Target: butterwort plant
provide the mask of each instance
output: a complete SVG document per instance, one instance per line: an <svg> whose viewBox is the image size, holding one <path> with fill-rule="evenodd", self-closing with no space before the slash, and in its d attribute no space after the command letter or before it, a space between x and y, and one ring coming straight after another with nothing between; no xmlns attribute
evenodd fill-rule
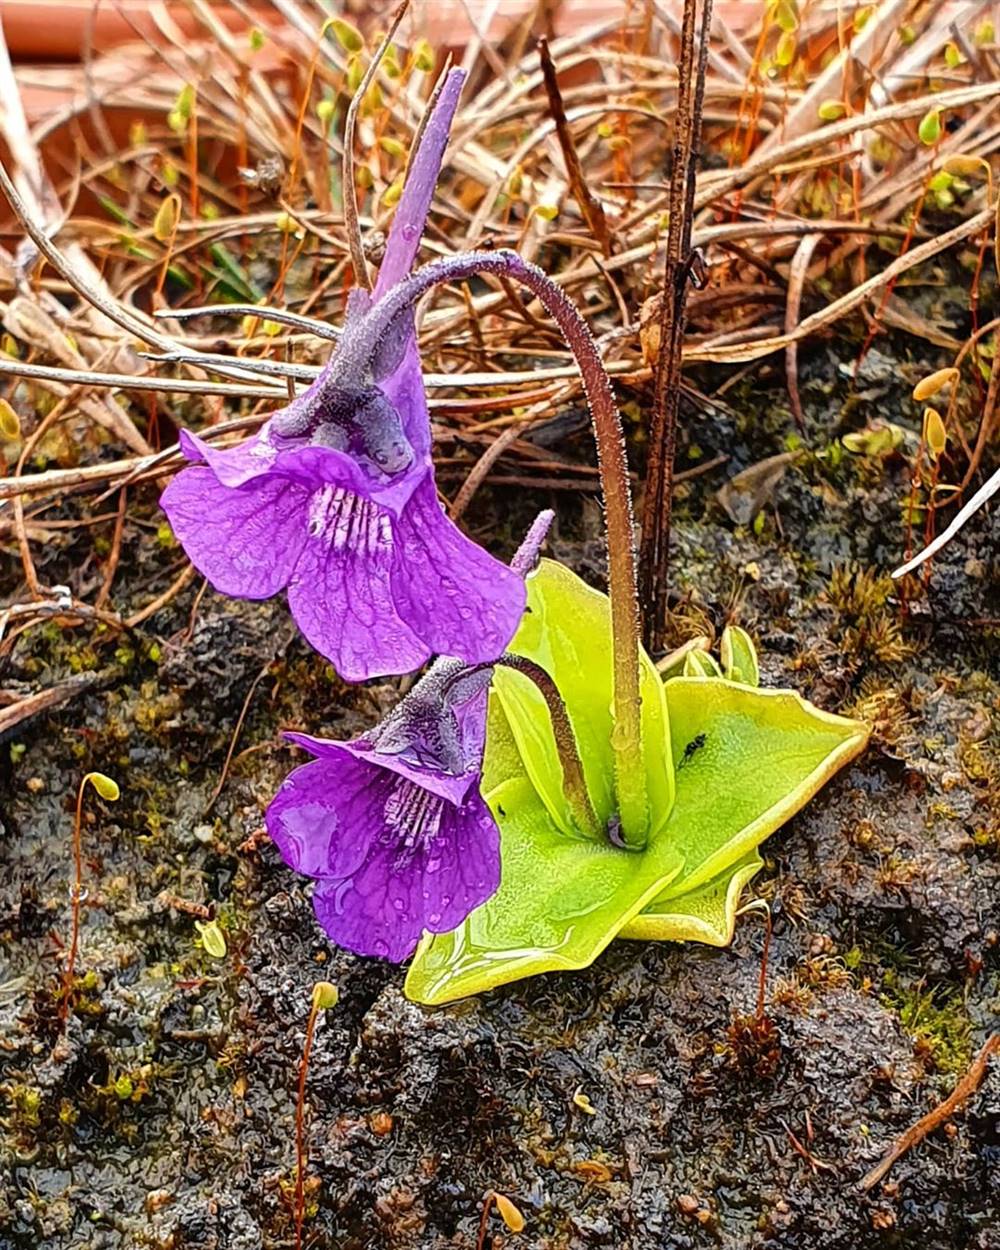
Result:
<svg viewBox="0 0 1000 1250"><path fill-rule="evenodd" d="M434 1005L537 972L585 967L614 939L730 941L740 890L761 865L757 847L866 744L865 726L814 708L792 691L761 690L754 645L736 628L724 633L719 660L695 650L660 672L641 646L632 505L620 415L597 347L576 307L540 269L509 250L463 253L411 268L461 81L453 70L423 132L373 295L352 294L341 341L316 385L273 417L257 439L223 454L189 436L185 445L204 465L185 470L163 501L194 561L222 590L258 598L288 585L291 608L305 634L349 679L414 668L435 652L440 658L380 726L348 743L296 736L315 758L292 773L266 813L270 834L290 865L313 879L316 914L331 939L355 951L401 960L417 948L405 983L412 999ZM555 321L579 365L595 433L605 517L608 593L600 593L557 562L536 559L548 520L540 519L510 568L499 565L446 522L434 497L429 428L414 327L414 305L433 286L491 273L526 286Z"/></svg>

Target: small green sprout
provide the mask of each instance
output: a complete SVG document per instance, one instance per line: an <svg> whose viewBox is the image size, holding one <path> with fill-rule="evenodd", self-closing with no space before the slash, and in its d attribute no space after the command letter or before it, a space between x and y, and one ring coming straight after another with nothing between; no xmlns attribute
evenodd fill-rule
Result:
<svg viewBox="0 0 1000 1250"><path fill-rule="evenodd" d="M227 953L227 944L224 934L216 920L205 922L195 920L194 924L199 936L201 946L210 957L217 959L224 959Z"/></svg>

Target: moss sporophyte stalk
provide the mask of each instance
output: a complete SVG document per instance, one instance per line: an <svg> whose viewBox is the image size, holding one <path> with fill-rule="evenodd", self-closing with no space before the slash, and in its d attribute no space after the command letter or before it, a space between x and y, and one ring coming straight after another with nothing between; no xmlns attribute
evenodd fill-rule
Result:
<svg viewBox="0 0 1000 1250"><path fill-rule="evenodd" d="M163 505L191 560L217 589L246 599L265 599L285 589L303 636L349 681L431 667L381 723L348 743L290 734L315 757L289 775L267 811L267 829L290 867L313 879L316 918L333 941L356 952L401 961L413 955L405 987L417 1002L440 1003L534 973L585 966L614 938L729 942L742 887L761 865L756 847L866 744L865 726L818 710L788 690L761 690L754 644L738 627L723 633L719 658L693 647L660 673L642 646L631 496L620 414L597 346L575 305L540 268L508 249L461 252L413 269L464 76L452 69L441 86L417 138L375 284L354 289L330 361L310 387L272 415L257 436L225 452L186 432L181 447L192 462L165 491ZM608 594L594 590L562 564L538 559L552 516L542 514L508 566L463 535L437 502L430 425L416 336L415 305L431 289L486 275L526 288L552 318L578 363L594 429L605 515ZM352 235L352 252L366 265L359 240Z"/></svg>

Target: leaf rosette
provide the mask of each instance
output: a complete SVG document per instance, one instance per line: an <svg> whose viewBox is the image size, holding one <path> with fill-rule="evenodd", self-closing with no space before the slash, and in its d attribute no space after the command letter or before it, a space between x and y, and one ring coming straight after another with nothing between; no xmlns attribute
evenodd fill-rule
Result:
<svg viewBox="0 0 1000 1250"><path fill-rule="evenodd" d="M664 681L647 655L641 655L642 758L648 802L648 833L642 850L616 845L610 602L557 562L545 560L528 580L528 607L509 650L541 665L557 684L574 731L588 791L599 822L611 837L580 828L562 791L559 755L544 699L522 672L497 669L490 697L482 791L501 830L502 875L499 890L450 933L424 936L411 965L405 987L412 1000L437 1005L537 973L587 967L615 937L728 944L742 888L761 866L758 845L806 804L830 777L865 748L869 729L856 721L822 711L790 690L758 690L758 667L752 644L742 629L726 631L720 664L684 663L680 675Z"/></svg>

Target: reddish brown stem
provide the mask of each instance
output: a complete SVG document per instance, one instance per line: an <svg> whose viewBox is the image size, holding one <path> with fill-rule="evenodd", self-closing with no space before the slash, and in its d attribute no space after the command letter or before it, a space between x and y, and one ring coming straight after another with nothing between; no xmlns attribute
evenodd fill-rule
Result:
<svg viewBox="0 0 1000 1250"><path fill-rule="evenodd" d="M71 909L71 936L63 979L63 991L59 1014L60 1023L65 1023L71 1006L74 976L79 944L80 919L83 865L82 860L82 814L83 796L88 777L84 777L78 788L73 834L74 879L72 892Z"/></svg>
<svg viewBox="0 0 1000 1250"><path fill-rule="evenodd" d="M318 997L314 995L307 1023L305 1039L299 1072L295 1125L296 1137L296 1174L294 1211L295 1217L295 1250L301 1250L304 1215L305 1135L305 1090L310 1056L314 1038L316 1021L321 1007Z"/></svg>
<svg viewBox="0 0 1000 1250"><path fill-rule="evenodd" d="M639 561L639 596L643 614L644 640L648 649L661 651L666 645L667 590L676 432L680 394L681 362L697 163L712 8L712 0L704 0L700 32L696 46L697 0L685 0L678 71L679 87L672 160L668 229L659 345L654 374L655 405L651 425Z"/></svg>
<svg viewBox="0 0 1000 1250"><path fill-rule="evenodd" d="M861 1180L859 1188L864 1192L868 1192L886 1176L898 1159L951 1117L961 1104L977 1090L985 1075L991 1056L1000 1049L1000 1033L994 1033L986 1042L966 1073L957 1084L951 1095L901 1135L897 1142L878 1164Z"/></svg>
<svg viewBox="0 0 1000 1250"><path fill-rule="evenodd" d="M756 1019L758 1023L764 1020L766 1005L766 987L769 956L773 927L770 908L766 907L764 911L765 925L765 933L759 973L757 1002L756 1009Z"/></svg>
<svg viewBox="0 0 1000 1250"><path fill-rule="evenodd" d="M569 126L555 69L546 38L541 37L537 44L543 77L551 115L567 172L570 188L591 233L600 246L605 257L611 256L612 249L610 233L602 206L589 189Z"/></svg>

